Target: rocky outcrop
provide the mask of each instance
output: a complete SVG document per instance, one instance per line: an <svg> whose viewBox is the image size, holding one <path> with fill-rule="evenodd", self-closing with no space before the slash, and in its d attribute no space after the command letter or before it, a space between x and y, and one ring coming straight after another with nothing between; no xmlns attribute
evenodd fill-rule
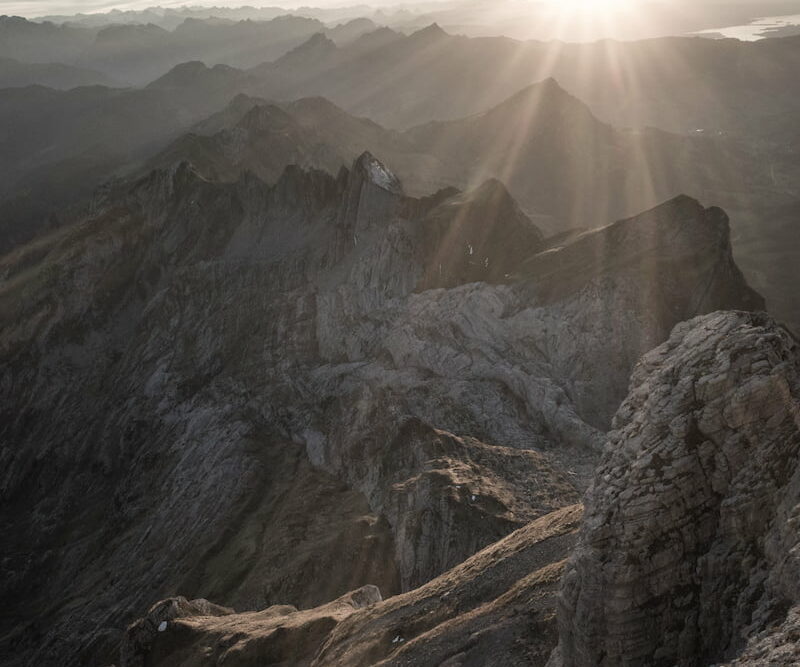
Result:
<svg viewBox="0 0 800 667"><path fill-rule="evenodd" d="M496 180L490 180L467 194L455 194L430 212L425 223L423 246L432 250L426 261L426 270L418 286L418 290L454 286L472 282L507 283L521 263L544 248L543 234L520 209L503 184Z"/></svg>
<svg viewBox="0 0 800 667"><path fill-rule="evenodd" d="M299 612L291 607L273 607L258 612L242 614L212 606L204 600L169 599L155 605L146 616L127 629L122 651L122 667L173 665L261 664L267 657L274 661L290 659L293 665L335 666L364 665L490 665L501 655L505 665L542 665L556 641L554 603L565 557L574 544L582 509L577 505L558 510L522 528L414 591L382 601L375 587L367 587L316 609Z"/></svg>
<svg viewBox="0 0 800 667"><path fill-rule="evenodd" d="M577 498L574 480L545 456L534 451L485 444L471 437L460 438L413 418L398 426L389 419L385 433L392 439L374 460L373 485L368 492L371 506L378 507L394 530L398 547L396 556L402 590L410 590L461 563L465 557L534 519Z"/></svg>
<svg viewBox="0 0 800 667"><path fill-rule="evenodd" d="M142 667L159 664L178 666L230 664L244 665L259 662L270 664L288 663L299 666L308 665L334 626L356 611L380 603L381 595L376 586L364 586L318 608L302 611L288 605L270 607L262 611L236 615L233 610L217 606L203 599L189 601L181 597L165 600L153 606L146 617L137 621L127 629L121 653L122 667Z"/></svg>
<svg viewBox="0 0 800 667"><path fill-rule="evenodd" d="M211 127L217 122L215 118L210 119L195 132L182 136L147 161L143 168L145 172L159 168L166 168L182 160L189 161L198 172L210 180L234 182L247 170L269 183L277 182L287 165L324 169L335 173L343 164L352 162L352 156L341 149L337 143L326 141L327 137L315 128L305 126L291 115L277 106L264 103L258 104L254 101L249 109L239 111L240 117L228 127L211 134L201 133L206 126ZM222 114L234 113L242 103L240 95Z"/></svg>
<svg viewBox="0 0 800 667"><path fill-rule="evenodd" d="M789 664L789 636L796 636L796 613L787 616L787 609L799 602L798 571L800 504L800 349L794 337L765 316L734 312L714 314L678 325L666 343L644 356L632 375L630 394L617 413L594 484L586 496L586 512L580 539L564 575L559 614L560 644L553 665L704 665L732 658L732 664ZM751 644L736 658L748 639Z"/></svg>
<svg viewBox="0 0 800 667"><path fill-rule="evenodd" d="M751 306L755 297L732 265L724 217L688 200L583 236L582 244L623 239L621 250L596 260L584 279L568 281L558 293L544 289L543 268L573 256L569 244L539 252L540 235L497 181L462 196L449 191L424 199L409 198L392 172L368 153L337 175L291 167L270 187L250 175L232 183L209 182L184 163L98 196L92 217L9 254L0 263L1 364L0 516L10 531L2 550L3 598L14 601L1 622L2 649L14 664L111 663L126 624L155 600L177 595L205 598L244 612L284 603L314 608L363 585L376 583L387 597L417 587L530 521L575 502L590 473L606 426L625 391L629 369L641 353L664 340L677 320L716 308L725 281L726 305ZM447 281L428 290L424 277L438 274L439 257L447 257ZM699 270L665 283L664 277L685 269L687 255L699 262ZM649 230L655 218L664 234L635 233L640 222ZM469 264L478 251L489 267ZM651 260L659 271L639 273Z"/></svg>
<svg viewBox="0 0 800 667"><path fill-rule="evenodd" d="M723 663L719 667L757 667L761 665L792 666L800 663L800 609L795 605L787 613L784 621L779 625L773 625L752 637L743 651L729 662Z"/></svg>
<svg viewBox="0 0 800 667"><path fill-rule="evenodd" d="M314 665L340 666L362 664L435 666L440 665L480 665L500 662L507 665L543 665L556 639L555 599L566 556L573 547L583 508L575 504L550 513L483 550L443 575L412 591L395 597L351 617L336 627L315 660Z"/></svg>

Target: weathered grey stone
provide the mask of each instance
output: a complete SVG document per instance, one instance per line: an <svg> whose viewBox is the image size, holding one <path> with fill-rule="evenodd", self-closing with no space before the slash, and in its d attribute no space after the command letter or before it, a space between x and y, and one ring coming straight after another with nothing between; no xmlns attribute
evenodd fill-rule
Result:
<svg viewBox="0 0 800 667"><path fill-rule="evenodd" d="M633 372L630 395L618 410L595 481L587 495L585 519L579 542L564 574L559 614L560 644L553 665L705 665L735 656L750 637L782 621L789 606L800 601L797 573L800 565L800 513L800 359L795 339L763 314L717 313L678 325L667 342L644 356Z"/></svg>

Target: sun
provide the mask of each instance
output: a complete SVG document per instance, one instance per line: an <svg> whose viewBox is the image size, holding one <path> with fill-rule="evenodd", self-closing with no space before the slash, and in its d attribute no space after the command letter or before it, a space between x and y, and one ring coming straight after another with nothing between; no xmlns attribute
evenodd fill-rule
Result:
<svg viewBox="0 0 800 667"><path fill-rule="evenodd" d="M621 26L628 26L640 23L643 18L638 10L639 0L539 0L539 6L545 9L545 15L551 23L550 30L557 40L586 42L606 38L618 32Z"/></svg>
<svg viewBox="0 0 800 667"><path fill-rule="evenodd" d="M616 10L631 6L632 0L546 0L547 4L566 10L573 11L581 10L594 13L606 10Z"/></svg>
<svg viewBox="0 0 800 667"><path fill-rule="evenodd" d="M601 17L605 15L618 14L633 9L635 4L635 0L545 0L544 5L553 11L562 13L573 14L581 14L589 16Z"/></svg>

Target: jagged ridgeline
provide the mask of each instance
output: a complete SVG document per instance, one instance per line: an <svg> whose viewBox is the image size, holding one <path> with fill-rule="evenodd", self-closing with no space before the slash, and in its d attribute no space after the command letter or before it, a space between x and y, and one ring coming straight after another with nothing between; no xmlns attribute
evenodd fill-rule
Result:
<svg viewBox="0 0 800 667"><path fill-rule="evenodd" d="M6 127L0 154L0 251L4 254L48 231L80 220L96 189L113 175L126 180L188 160L205 179L233 183L249 172L274 185L288 163L335 173L368 149L391 166L409 195L420 198L450 186L469 191L492 179L500 180L523 210L546 236L587 228L640 213L681 194L717 204L730 214L737 259L749 281L768 299L771 311L795 330L800 326L800 309L791 287L800 277L794 254L797 192L791 138L775 153L758 142L750 144L728 135L674 134L651 128L627 130L602 122L587 105L551 78L528 86L492 107L456 120L427 122L400 132L353 115L320 96L279 103L264 98L276 92L255 87L251 74L220 65L208 68L201 63L183 63L143 89L80 88L70 92L33 87L6 90L0 96L0 124ZM459 107L457 117L473 107Z"/></svg>
<svg viewBox="0 0 800 667"><path fill-rule="evenodd" d="M337 174L288 166L272 186L247 173L227 181L210 180L185 163L106 190L85 219L14 250L0 261L3 383L3 453L4 589L3 650L10 664L105 664L116 661L126 627L159 599L182 596L157 605L125 635L122 665L287 662L294 664L438 664L463 652L462 664L485 664L501 645L511 664L543 664L557 643L554 595L580 519L580 500L638 357L666 340L677 322L720 309L763 309L763 299L747 285L732 258L727 215L685 196L611 225L546 239L497 179L462 193L450 187L426 198L409 197L389 167L367 152Z"/></svg>

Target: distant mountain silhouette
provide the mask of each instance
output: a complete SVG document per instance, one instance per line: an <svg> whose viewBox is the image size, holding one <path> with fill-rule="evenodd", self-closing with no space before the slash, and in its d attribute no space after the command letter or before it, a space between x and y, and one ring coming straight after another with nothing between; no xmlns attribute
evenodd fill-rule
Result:
<svg viewBox="0 0 800 667"><path fill-rule="evenodd" d="M702 129L709 132L764 133L780 115L800 112L797 91L797 38L745 42L691 38L666 38L636 42L604 42L588 44L522 42L502 37L474 39L451 35L434 25L400 39L385 40L366 52L355 43L340 48L338 54L325 53L314 65L309 57L301 76L282 78L280 63L256 67L254 73L263 78L258 94L280 99L320 94L357 115L365 115L387 126L403 128L434 119L442 120L463 117L497 104L527 85L554 76L563 87L587 103L601 119L621 127L651 126L682 133Z"/></svg>
<svg viewBox="0 0 800 667"><path fill-rule="evenodd" d="M32 85L38 85L56 89L68 89L80 86L101 85L111 86L116 83L111 77L98 71L57 63L26 63L10 58L0 58L0 89L11 87L24 87Z"/></svg>
<svg viewBox="0 0 800 667"><path fill-rule="evenodd" d="M329 28L319 20L298 16L276 16L267 21L236 21L221 19L189 17L169 29L151 22L114 24L83 27L71 24L56 26L50 23L33 22L20 18L0 17L0 57L9 57L32 62L51 61L100 71L108 77L104 82L97 79L92 83L107 83L114 80L128 84L143 84L160 76L174 66L186 61L195 60L246 68L277 58L317 33L324 33L338 42L346 44L375 29L376 25L368 19L353 20Z"/></svg>

